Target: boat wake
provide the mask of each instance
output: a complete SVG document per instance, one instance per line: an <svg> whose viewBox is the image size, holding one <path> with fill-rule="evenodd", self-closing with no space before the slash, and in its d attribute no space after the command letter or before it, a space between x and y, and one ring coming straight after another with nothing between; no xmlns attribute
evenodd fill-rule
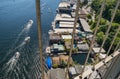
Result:
<svg viewBox="0 0 120 79"><path fill-rule="evenodd" d="M14 68L15 68L20 56L20 53L18 52L16 52L12 58L6 63L2 71L5 71L5 79L8 75L9 74L10 74L12 70L13 72Z"/></svg>
<svg viewBox="0 0 120 79"><path fill-rule="evenodd" d="M26 42L27 37L29 42L30 37L28 37L28 32L29 34L30 28L31 28L33 24L33 20L29 20L27 24L26 24L22 30L18 35L15 41L11 47L11 50L10 48L8 52L7 53L5 58L4 56L4 59L0 61L4 61L6 58L6 56L7 57L13 52L17 49L22 47L22 46L26 44L27 40ZM16 47L16 43L17 45L19 43L20 39L23 34L26 36L26 37L22 43Z"/></svg>
<svg viewBox="0 0 120 79"><path fill-rule="evenodd" d="M27 36L28 34L30 29L33 24L33 20L29 20L29 21L24 27L20 33L19 33L17 38L14 44L16 44L19 40L21 36L21 34L22 36L25 32Z"/></svg>
<svg viewBox="0 0 120 79"><path fill-rule="evenodd" d="M31 58L31 54L30 52L32 51L30 45L29 47L30 40L30 36L28 36L28 34L33 23L33 20L28 20L30 21L26 24L22 30L18 35L16 41L15 41L13 46L7 53L4 58L4 59L1 60L1 62L6 62L3 66L2 71L1 69L0 73L4 73L2 77L2 79L22 79L20 78L24 79L28 78L26 79L31 79L29 74L28 73L30 72L28 72L30 69L29 70L27 66L31 64L33 64L31 60L30 62ZM23 41L18 45L16 47L16 43L17 44L20 42L23 35L24 33L25 37ZM7 59L9 61L4 61ZM14 53L15 52L17 53Z"/></svg>

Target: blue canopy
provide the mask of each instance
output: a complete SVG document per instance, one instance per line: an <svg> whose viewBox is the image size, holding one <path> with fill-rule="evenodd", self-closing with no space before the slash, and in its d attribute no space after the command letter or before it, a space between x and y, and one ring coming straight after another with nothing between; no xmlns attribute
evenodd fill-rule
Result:
<svg viewBox="0 0 120 79"><path fill-rule="evenodd" d="M52 65L52 60L49 56L47 59L46 57L46 64L49 69L51 69Z"/></svg>

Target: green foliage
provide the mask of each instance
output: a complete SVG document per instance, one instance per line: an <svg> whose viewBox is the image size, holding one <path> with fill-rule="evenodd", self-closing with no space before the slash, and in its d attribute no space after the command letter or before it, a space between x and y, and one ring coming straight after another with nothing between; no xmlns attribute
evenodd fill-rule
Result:
<svg viewBox="0 0 120 79"><path fill-rule="evenodd" d="M105 43L104 47L106 51L108 50L109 46L110 46L114 36L118 28L119 24L117 23L112 23L111 29L110 30L109 35ZM107 32L108 25L100 25L99 29L98 27L97 40L98 44L102 45L100 44L102 43L105 36L106 30ZM112 47L111 51L112 53L115 48L117 44L120 39L120 33L119 33Z"/></svg>
<svg viewBox="0 0 120 79"><path fill-rule="evenodd" d="M99 32L98 34L97 32L97 40L98 44L100 44L101 45L105 36L103 32Z"/></svg>
<svg viewBox="0 0 120 79"><path fill-rule="evenodd" d="M112 32L116 32L116 31L118 28L119 24L117 23L112 23L112 26L110 30Z"/></svg>
<svg viewBox="0 0 120 79"><path fill-rule="evenodd" d="M84 7L83 6L83 3L80 3L80 8Z"/></svg>
<svg viewBox="0 0 120 79"><path fill-rule="evenodd" d="M93 21L92 20L87 23L90 25L92 25Z"/></svg>
<svg viewBox="0 0 120 79"><path fill-rule="evenodd" d="M96 26L97 22L96 21L92 23L90 28L93 30Z"/></svg>
<svg viewBox="0 0 120 79"><path fill-rule="evenodd" d="M74 48L73 51L73 52L77 53L75 52L78 52L78 48Z"/></svg>
<svg viewBox="0 0 120 79"><path fill-rule="evenodd" d="M106 5L102 15L103 17L100 21L100 23L97 34L97 41L100 45L101 44L105 36L105 34L108 28L109 22L111 19L112 14L113 16L114 11L117 1L118 0L106 0ZM114 36L118 28L118 26L120 26L119 22L120 24L120 17L119 19L120 15L120 5L119 7L116 14L114 19L114 23L112 23L111 30L110 28L108 39L107 37L106 41L104 45L104 49L107 51L109 47L110 46ZM95 29L98 18L98 17L100 10L101 5L103 0L94 0L91 5L92 9L96 12L96 18L95 22L92 23L91 28L93 31ZM115 41L110 52L113 52L117 44L120 39L120 33L119 33L116 39L115 40Z"/></svg>
<svg viewBox="0 0 120 79"><path fill-rule="evenodd" d="M88 19L91 19L92 17L89 13L87 16Z"/></svg>
<svg viewBox="0 0 120 79"><path fill-rule="evenodd" d="M117 1L118 0L106 0L106 4L105 8L103 12L103 17L108 20L110 21L112 14L113 16L114 11ZM100 11L101 5L103 0L94 0L91 5L92 8L97 14L98 15ZM119 7L115 16L114 22L119 23L120 23L120 17L119 19L120 15L120 7Z"/></svg>
<svg viewBox="0 0 120 79"><path fill-rule="evenodd" d="M114 19L115 22L120 23L120 9L119 9L116 14L115 18Z"/></svg>
<svg viewBox="0 0 120 79"><path fill-rule="evenodd" d="M84 0L83 4L86 5L88 4L88 0Z"/></svg>
<svg viewBox="0 0 120 79"><path fill-rule="evenodd" d="M103 18L101 18L100 21L100 25L104 25L108 22Z"/></svg>
<svg viewBox="0 0 120 79"><path fill-rule="evenodd" d="M76 61L74 61L73 64L73 66L77 65L81 65Z"/></svg>
<svg viewBox="0 0 120 79"><path fill-rule="evenodd" d="M92 4L91 5L92 9L96 10L95 11L95 12L99 12L101 10L99 10L101 6L101 0L93 0Z"/></svg>
<svg viewBox="0 0 120 79"><path fill-rule="evenodd" d="M105 34L106 30L107 32L108 25L100 25L98 31L98 32L102 32L101 31Z"/></svg>
<svg viewBox="0 0 120 79"><path fill-rule="evenodd" d="M62 60L60 66L64 68L67 66L67 62L64 62L64 60Z"/></svg>
<svg viewBox="0 0 120 79"><path fill-rule="evenodd" d="M105 36L105 34L108 28L109 22L106 22L108 21L102 18L102 20L100 22L99 28L98 29L96 39L97 37L97 43L101 45ZM111 29L110 30L109 35L104 45L104 49L107 51L111 43L116 32L118 28L119 25L120 27L120 24L116 23L112 23ZM120 33L119 33L112 47L110 52L113 52L117 44L120 39ZM90 28L95 29L96 25L97 22L95 21L92 25L92 27Z"/></svg>
<svg viewBox="0 0 120 79"><path fill-rule="evenodd" d="M53 68L58 68L58 64L53 64Z"/></svg>

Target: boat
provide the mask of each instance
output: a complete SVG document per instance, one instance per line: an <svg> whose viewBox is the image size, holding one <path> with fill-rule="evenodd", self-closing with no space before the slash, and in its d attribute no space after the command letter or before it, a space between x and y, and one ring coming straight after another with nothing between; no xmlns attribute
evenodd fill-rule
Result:
<svg viewBox="0 0 120 79"><path fill-rule="evenodd" d="M30 40L30 36L29 36L25 38L24 41L26 43L28 43Z"/></svg>
<svg viewBox="0 0 120 79"><path fill-rule="evenodd" d="M17 51L15 54L15 59L18 59L20 55L19 51L18 53Z"/></svg>

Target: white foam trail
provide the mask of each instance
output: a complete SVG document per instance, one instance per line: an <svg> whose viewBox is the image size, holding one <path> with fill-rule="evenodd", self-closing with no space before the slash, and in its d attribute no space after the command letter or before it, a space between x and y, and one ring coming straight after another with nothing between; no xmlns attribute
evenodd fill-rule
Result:
<svg viewBox="0 0 120 79"><path fill-rule="evenodd" d="M18 35L16 42L18 42L18 41L20 37L23 33L28 33L30 29L33 24L33 20L29 20L29 21L24 27L24 28Z"/></svg>
<svg viewBox="0 0 120 79"><path fill-rule="evenodd" d="M46 6L46 5L45 1L41 6L42 7Z"/></svg>
<svg viewBox="0 0 120 79"><path fill-rule="evenodd" d="M23 74L22 73L22 78L25 79L25 75Z"/></svg>
<svg viewBox="0 0 120 79"><path fill-rule="evenodd" d="M48 12L52 13L50 12L52 12L51 8L48 7Z"/></svg>
<svg viewBox="0 0 120 79"><path fill-rule="evenodd" d="M5 71L7 71L6 74L7 74L12 71L14 70L14 68L16 65L19 58L20 54L19 52L16 52L14 56L6 63Z"/></svg>
<svg viewBox="0 0 120 79"><path fill-rule="evenodd" d="M25 73L29 75L24 65L23 68L23 69Z"/></svg>
<svg viewBox="0 0 120 79"><path fill-rule="evenodd" d="M16 43L19 41L21 35L23 35L23 33L26 33L26 36L28 34L30 29L33 24L33 20L29 20L27 24L25 25L23 29L18 35L14 43L9 51L7 52L6 57L5 57L0 61L4 61L8 55L16 49L20 47L21 47L27 43L23 42L22 44L15 48Z"/></svg>
<svg viewBox="0 0 120 79"><path fill-rule="evenodd" d="M17 79L19 79L19 76L17 72L16 71L15 69L14 72L16 75Z"/></svg>
<svg viewBox="0 0 120 79"><path fill-rule="evenodd" d="M45 10L44 9L46 5L46 3L43 3L41 6L41 10Z"/></svg>
<svg viewBox="0 0 120 79"><path fill-rule="evenodd" d="M24 41L18 46L13 50L15 50L22 47L30 41L30 36L26 37L25 37Z"/></svg>
<svg viewBox="0 0 120 79"><path fill-rule="evenodd" d="M16 71L17 69L18 73L22 73L20 71L20 68L17 66L16 65Z"/></svg>

